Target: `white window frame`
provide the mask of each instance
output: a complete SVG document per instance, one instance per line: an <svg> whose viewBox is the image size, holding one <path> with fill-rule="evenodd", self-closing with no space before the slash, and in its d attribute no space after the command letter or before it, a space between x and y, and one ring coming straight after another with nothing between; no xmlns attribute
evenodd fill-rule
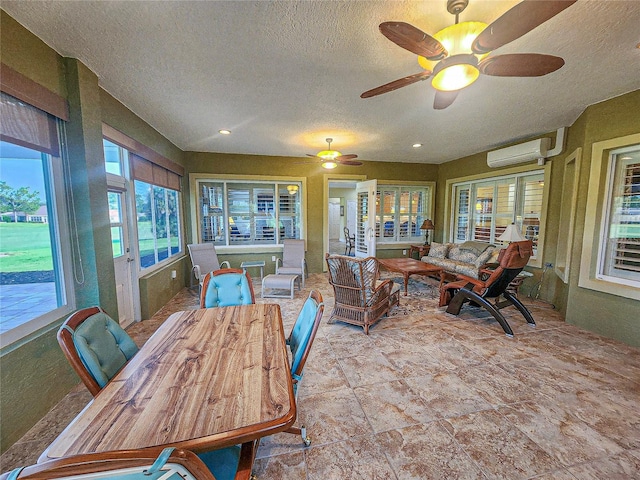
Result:
<svg viewBox="0 0 640 480"><path fill-rule="evenodd" d="M456 200L454 194L454 186L459 184L498 180L503 177L524 176L543 172L544 178L543 198L538 236L538 242L536 255L529 260L528 266L538 268L542 267L542 261L544 253L546 222L549 200L549 190L551 171L551 163L547 161L543 167L537 165L525 165L502 169L497 172L488 172L481 174L464 177L453 178L446 181L445 214L445 223L444 227L445 241L454 242L455 237L454 233L455 225L455 208Z"/></svg>
<svg viewBox="0 0 640 480"><path fill-rule="evenodd" d="M594 143L592 146L591 165L585 217L579 280L578 286L640 301L640 282L602 274L603 254L608 233L610 202L612 192L610 188L613 165L612 154L625 148L640 144L640 133Z"/></svg>
<svg viewBox="0 0 640 480"><path fill-rule="evenodd" d="M213 182L221 182L225 184L225 193L227 183L243 183L270 184L274 185L284 183L299 185L300 205L300 239L306 240L306 220L307 216L306 207L306 178L302 177L272 176L245 175L209 174L203 173L189 173L190 195L190 204L192 227L192 236L191 243L199 243L201 236L201 220L199 208L199 198L198 185L200 181ZM272 244L219 245L215 249L219 253L231 253L248 252L255 253L278 252L282 251L283 243L276 243ZM228 217L228 212L224 212L225 218Z"/></svg>
<svg viewBox="0 0 640 480"><path fill-rule="evenodd" d="M433 212L435 189L435 182L394 182L378 180L377 189L377 196L381 198L385 189L392 189L396 190L395 200L396 206L399 202L400 192L407 191L426 190L425 198L426 206L422 213L423 219L433 219L434 212ZM376 243L382 250L386 246L392 246L396 247L399 245L414 244L418 242L422 242L424 238L424 233L420 230L420 234L416 236L407 236L403 238L399 236L399 231L394 228L395 236L391 237L384 237L384 223L383 218L385 214L377 206L376 211L377 220L379 220L379 236L376 237ZM398 218L403 214L398 210L393 214L395 218L394 225L398 222ZM382 206L383 199L380 203ZM418 229L421 225L417 225ZM410 224L407 228L410 229Z"/></svg>

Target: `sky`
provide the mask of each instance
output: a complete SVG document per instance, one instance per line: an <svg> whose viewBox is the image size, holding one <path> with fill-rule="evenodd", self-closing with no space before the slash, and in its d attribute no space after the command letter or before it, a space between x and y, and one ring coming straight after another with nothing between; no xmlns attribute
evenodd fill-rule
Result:
<svg viewBox="0 0 640 480"><path fill-rule="evenodd" d="M45 195L44 178L41 157L41 153L27 148L14 145L6 142L0 141L0 181L6 182L11 188L16 189L24 186L29 187L31 191L38 191L43 202L45 201Z"/></svg>

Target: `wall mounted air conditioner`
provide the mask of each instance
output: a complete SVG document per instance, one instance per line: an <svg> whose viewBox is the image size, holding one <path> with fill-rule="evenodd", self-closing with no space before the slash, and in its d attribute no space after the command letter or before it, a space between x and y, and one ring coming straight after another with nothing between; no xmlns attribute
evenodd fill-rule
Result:
<svg viewBox="0 0 640 480"><path fill-rule="evenodd" d="M492 168L522 163L535 160L540 160L544 163L544 158L547 158L550 145L550 138L545 137L524 143L497 150L488 152L487 157L487 165Z"/></svg>

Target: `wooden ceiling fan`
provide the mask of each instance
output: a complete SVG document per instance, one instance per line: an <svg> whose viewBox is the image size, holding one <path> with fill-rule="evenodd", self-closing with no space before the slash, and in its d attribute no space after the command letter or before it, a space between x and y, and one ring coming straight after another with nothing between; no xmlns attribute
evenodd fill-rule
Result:
<svg viewBox="0 0 640 480"><path fill-rule="evenodd" d="M459 91L474 82L480 74L495 76L531 77L547 75L564 66L564 60L557 56L533 53L490 55L492 51L526 34L573 4L576 0L525 0L513 7L488 26L481 22L468 22L458 23L458 16L468 5L469 0L447 0L447 10L456 17L455 24L431 36L410 24L402 22L383 22L379 27L382 34L397 45L419 56L418 61L425 71L408 76L364 92L360 98L370 98L430 78L436 91L434 109L444 109L451 105L456 98Z"/></svg>
<svg viewBox="0 0 640 480"><path fill-rule="evenodd" d="M338 164L350 166L359 166L363 164L362 162L352 160L358 157L356 156L358 155L352 154L343 155L339 152L331 149L332 138L327 138L328 148L314 155L308 153L307 156L323 160L322 167L329 169L335 168Z"/></svg>

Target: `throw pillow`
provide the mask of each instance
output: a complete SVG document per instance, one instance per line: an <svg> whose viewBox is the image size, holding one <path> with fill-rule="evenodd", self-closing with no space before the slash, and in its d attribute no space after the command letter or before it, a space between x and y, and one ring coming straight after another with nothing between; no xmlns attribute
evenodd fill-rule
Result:
<svg viewBox="0 0 640 480"><path fill-rule="evenodd" d="M446 258L449 251L450 245L445 243L445 244L433 242L432 241L428 255L429 257L442 258Z"/></svg>
<svg viewBox="0 0 640 480"><path fill-rule="evenodd" d="M471 241L466 241L460 244L460 249L464 250L468 250L473 252L477 255L479 255L487 249L494 245L484 242L477 241L469 240Z"/></svg>
<svg viewBox="0 0 640 480"><path fill-rule="evenodd" d="M490 247L485 250L479 255L475 261L475 266L480 267L487 263L493 263L489 261L495 255L497 260L497 255L500 249L497 247Z"/></svg>

